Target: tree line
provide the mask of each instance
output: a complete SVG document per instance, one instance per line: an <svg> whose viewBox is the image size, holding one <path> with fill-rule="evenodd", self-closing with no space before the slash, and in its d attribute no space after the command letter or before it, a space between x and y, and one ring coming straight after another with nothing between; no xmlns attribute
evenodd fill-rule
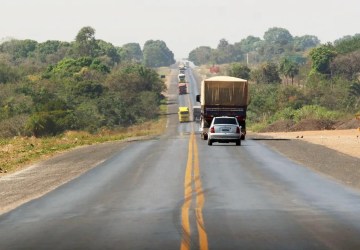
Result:
<svg viewBox="0 0 360 250"><path fill-rule="evenodd" d="M328 119L334 120L348 116L352 117L356 113L360 113L360 34L343 37L331 43L321 44L316 36L307 35L299 37L293 37L288 30L275 27L266 31L262 39L251 35L235 44L229 44L225 39L221 39L216 49L204 46L199 47L189 52L189 59L194 61L198 65L220 65L221 70L220 74L225 74L246 79L255 84L251 84L251 103L249 107L249 117L252 122L262 122L269 123L279 120L297 120L301 117ZM309 115L298 115L305 113Z"/></svg>
<svg viewBox="0 0 360 250"><path fill-rule="evenodd" d="M163 98L162 92L167 88L153 67L168 66L175 62L173 54L163 41L155 40L146 41L142 50L138 43L130 43L117 47L108 42L95 38L95 30L91 27L83 27L78 33L73 42L49 41L41 43L31 40L11 40L0 43L0 136L6 137L20 135L49 136L57 135L67 130L84 130L95 132L102 128L123 127L157 117L159 110L159 106Z"/></svg>

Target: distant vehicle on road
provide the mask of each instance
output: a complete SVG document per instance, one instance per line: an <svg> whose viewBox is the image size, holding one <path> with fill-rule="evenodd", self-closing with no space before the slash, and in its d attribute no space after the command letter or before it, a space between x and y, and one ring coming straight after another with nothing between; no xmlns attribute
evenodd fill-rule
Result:
<svg viewBox="0 0 360 250"><path fill-rule="evenodd" d="M201 113L201 106L193 106L193 121L200 121Z"/></svg>
<svg viewBox="0 0 360 250"><path fill-rule="evenodd" d="M179 74L178 75L178 82L182 83L186 82L185 78L185 74L181 73Z"/></svg>
<svg viewBox="0 0 360 250"><path fill-rule="evenodd" d="M179 122L189 122L189 108L185 106L181 106L183 107L179 107L178 114L179 118Z"/></svg>
<svg viewBox="0 0 360 250"><path fill-rule="evenodd" d="M211 123L208 133L208 145L212 146L212 143L216 142L227 143L231 142L235 142L237 146L241 146L241 128L238 123L237 119L234 117L214 117Z"/></svg>
<svg viewBox="0 0 360 250"><path fill-rule="evenodd" d="M180 95L187 94L187 83L180 83L182 82L178 83L179 96Z"/></svg>

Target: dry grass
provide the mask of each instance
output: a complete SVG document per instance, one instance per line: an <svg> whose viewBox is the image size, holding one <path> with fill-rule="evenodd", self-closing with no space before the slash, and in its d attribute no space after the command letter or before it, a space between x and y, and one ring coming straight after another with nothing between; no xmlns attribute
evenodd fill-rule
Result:
<svg viewBox="0 0 360 250"><path fill-rule="evenodd" d="M86 132L70 131L56 137L41 138L29 137L17 137L10 139L0 139L0 167L3 172L12 172L38 160L48 157L60 152L84 145L88 145L110 141L122 140L133 137L152 136L161 134L165 129L166 123L166 119L163 115L160 119L154 121L146 122L140 125L136 125L131 127L114 130L104 130L96 134L91 134Z"/></svg>

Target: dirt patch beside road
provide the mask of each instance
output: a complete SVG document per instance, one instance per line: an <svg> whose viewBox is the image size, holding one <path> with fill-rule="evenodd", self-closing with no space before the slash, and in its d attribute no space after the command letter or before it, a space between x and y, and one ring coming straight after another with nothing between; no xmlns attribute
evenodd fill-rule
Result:
<svg viewBox="0 0 360 250"><path fill-rule="evenodd" d="M299 140L309 142L315 144L321 145L348 155L355 157L360 158L360 131L357 129L350 129L346 130L330 130L308 131L286 132L277 132L261 133L258 135L270 136L273 138L282 139L286 139Z"/></svg>
<svg viewBox="0 0 360 250"><path fill-rule="evenodd" d="M331 178L335 181L339 182L353 188L360 189L360 131L355 128L350 130L310 131L288 132L254 133L249 133L249 137L253 139L258 140L292 160L317 172L325 175Z"/></svg>

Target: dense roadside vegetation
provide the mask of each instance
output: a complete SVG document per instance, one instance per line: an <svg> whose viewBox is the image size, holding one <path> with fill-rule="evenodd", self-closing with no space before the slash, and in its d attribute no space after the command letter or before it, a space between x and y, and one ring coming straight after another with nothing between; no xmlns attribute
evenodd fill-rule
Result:
<svg viewBox="0 0 360 250"><path fill-rule="evenodd" d="M8 40L0 43L0 165L3 170L11 170L17 165L25 164L44 155L81 145L124 138L130 136L139 136L160 133L164 127L160 115L163 111L165 85L156 69L163 66L167 67L175 62L174 55L162 40L147 40L142 49L138 43L131 43L117 47L108 42L95 38L95 30L91 27L83 27L72 42L48 41L41 43L31 40ZM217 48L202 46L190 52L189 59L197 65L206 65L206 75L223 74L249 79L251 83L251 103L248 109L249 124L253 130L261 130L273 123L284 122L290 126L305 120L321 120L327 129L338 120L351 118L360 111L360 34L344 37L332 43L322 44L316 36L307 35L300 37L294 37L284 28L270 28L262 38L250 36L234 44L228 43L225 39L221 39Z"/></svg>
<svg viewBox="0 0 360 250"><path fill-rule="evenodd" d="M353 118L355 114L360 112L360 33L353 36L347 36L337 40L333 43L321 44L317 37L309 35L294 37L284 28L271 28L264 34L263 39L257 37L249 36L237 43L231 45L224 39L220 40L218 47L214 49L202 46L197 48L190 52L189 59L193 61L198 65L206 65L205 68L210 69L205 75L210 76L216 74L224 74L251 80L251 102L248 109L249 124L252 129L258 131L263 129L270 125L278 122L287 124L280 129L288 129L304 120L312 120L321 122L327 130L339 120L344 120Z"/></svg>
<svg viewBox="0 0 360 250"><path fill-rule="evenodd" d="M162 126L158 123L162 112L161 107L165 100L163 94L167 87L157 71L158 67L169 66L175 62L173 53L167 48L165 42L157 40L148 40L142 49L139 44L135 43L126 44L121 47L117 47L106 41L95 39L95 30L91 27L84 27L78 33L73 42L49 41L41 43L31 40L13 40L5 41L0 44L0 135L1 157L0 166L3 170L10 169L14 165L26 162L43 154L66 149L78 145L122 138L129 136L140 135L157 134L161 132ZM78 138L75 143L73 138ZM9 154L15 152L15 156Z"/></svg>

